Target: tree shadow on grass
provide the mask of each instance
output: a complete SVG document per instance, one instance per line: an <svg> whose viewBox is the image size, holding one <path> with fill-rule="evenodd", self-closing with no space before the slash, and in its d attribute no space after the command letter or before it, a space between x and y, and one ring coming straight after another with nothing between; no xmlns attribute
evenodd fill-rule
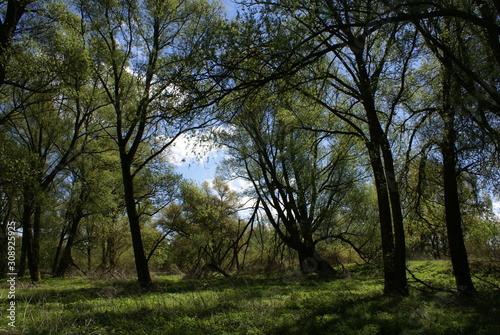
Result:
<svg viewBox="0 0 500 335"><path fill-rule="evenodd" d="M66 305L54 334L166 334L170 335L209 334L268 334L272 335L343 334L475 334L500 335L499 317L500 305L498 296L489 292L467 300L445 293L413 293L411 297L398 299L384 296L379 293L381 286L377 281L357 280L353 279L334 281L308 280L286 281L279 279L257 278L245 278L194 280L172 280L162 278L155 280L155 287L148 291L140 291L136 281L122 280L96 282L93 286L72 290L67 287L58 291L58 287L41 287L26 295L30 297L32 305L41 306L48 302L60 302ZM33 325L26 329L26 334L44 334L48 331Z"/></svg>
<svg viewBox="0 0 500 335"><path fill-rule="evenodd" d="M327 303L309 308L308 313L299 319L281 325L268 334L275 335L298 335L319 334L323 335L356 334L406 335L415 334L444 335L473 334L500 335L500 321L499 316L500 300L486 302L484 298L491 293L483 293L467 301L449 294L426 294L406 298L393 298L380 295L366 298L348 299L342 299L333 303Z"/></svg>
<svg viewBox="0 0 500 335"><path fill-rule="evenodd" d="M470 302L470 310L464 307L462 302L457 302L453 297L441 295L430 295L400 299L386 297L379 295L360 297L340 293L338 297L320 302L314 299L297 301L290 300L266 316L258 315L256 310L248 311L238 305L238 300L234 299L225 300L223 296L215 303L207 306L191 304L187 307L174 308L170 306L161 306L146 308L138 305L131 309L121 309L116 311L98 312L93 311L83 312L76 318L64 320L68 328L61 327L61 334L166 334L170 335L217 334L247 334L292 335L365 334L369 335L380 334L475 334L498 335L496 324L487 324L492 321L491 316L483 316L478 314L466 315L467 311L472 314L477 302ZM43 334L46 332L33 330L29 334Z"/></svg>
<svg viewBox="0 0 500 335"><path fill-rule="evenodd" d="M186 293L208 291L221 292L232 289L246 289L252 291L257 295L260 288L280 287L284 287L288 284L278 280L250 278L236 278L226 279L218 278L202 280L178 280L160 279L155 281L154 285L151 289L145 290L141 289L135 280L86 280L79 278L75 288L68 286L72 279L48 279L40 284L34 285L24 283L17 289L17 297L19 301L29 302L30 304L59 303L68 304L99 299L108 299L128 297L135 297L168 293ZM61 288L61 283L66 284Z"/></svg>

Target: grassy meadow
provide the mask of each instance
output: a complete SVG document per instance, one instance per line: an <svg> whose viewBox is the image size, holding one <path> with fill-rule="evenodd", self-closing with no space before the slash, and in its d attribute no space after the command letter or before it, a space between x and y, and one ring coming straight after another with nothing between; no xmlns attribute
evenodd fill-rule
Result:
<svg viewBox="0 0 500 335"><path fill-rule="evenodd" d="M449 263L438 261L410 262L410 268L415 277L425 282L425 286L410 276L411 296L403 299L382 296L383 283L380 272L370 266L351 265L345 267L343 278L328 281L285 274L268 277L251 276L200 280L185 280L177 276L156 277L154 289L142 293L134 280L93 280L79 277L62 279L46 278L39 284L33 285L26 279L18 280L16 291L16 328L7 325L8 287L6 282L1 283L0 302L0 334L165 334L169 335L210 334L368 334L477 334L500 335L500 274L493 269L482 267L475 269L478 295L473 297L458 297L446 290L454 287Z"/></svg>

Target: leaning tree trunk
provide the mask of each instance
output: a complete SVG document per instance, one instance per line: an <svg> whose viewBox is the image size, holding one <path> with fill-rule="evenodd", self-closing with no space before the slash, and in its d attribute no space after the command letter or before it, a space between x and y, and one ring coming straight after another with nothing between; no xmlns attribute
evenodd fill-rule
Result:
<svg viewBox="0 0 500 335"><path fill-rule="evenodd" d="M441 114L444 124L444 139L441 148L443 159L443 172L444 186L445 208L445 217L450 255L457 289L460 294L467 294L476 292L471 277L469 263L463 235L462 222L457 181L457 165L455 144L456 142L456 133L454 125L455 114L451 107L445 109Z"/></svg>
<svg viewBox="0 0 500 335"><path fill-rule="evenodd" d="M397 283L396 293L403 296L407 296L409 294L406 274L406 250L405 233L403 221L403 216L401 206L401 202L394 164L393 156L387 136L384 135L384 138L382 148L382 153L390 201L391 207L392 221L394 232L394 261L396 281Z"/></svg>
<svg viewBox="0 0 500 335"><path fill-rule="evenodd" d="M92 269L92 248L90 244L86 247L87 265L87 273L91 273Z"/></svg>
<svg viewBox="0 0 500 335"><path fill-rule="evenodd" d="M384 147L387 143L387 139L380 125L375 109L372 104L372 108L365 106L368 118L369 128L371 140L366 144L368 149L371 165L375 180L379 213L383 257L384 275L384 294L406 296L408 295L408 287L406 275L406 258L403 220L401 212L401 207L392 158L389 147Z"/></svg>
<svg viewBox="0 0 500 335"><path fill-rule="evenodd" d="M385 281L384 288L384 294L406 296L408 295L408 287L406 275L406 259L404 231L399 192L396 181L394 165L392 154L387 136L382 127L379 119L374 97L371 78L368 72L362 50L353 49L359 73L359 87L362 103L365 110L368 125L370 140L366 143L369 153L371 165L374 175L378 201L380 223L381 231Z"/></svg>
<svg viewBox="0 0 500 335"><path fill-rule="evenodd" d="M34 282L37 282L41 280L40 267L40 244L41 222L41 209L37 204L34 211L33 229L33 233L31 236L31 244L29 245L27 250L28 266L30 273L31 280Z"/></svg>
<svg viewBox="0 0 500 335"><path fill-rule="evenodd" d="M68 227L64 226L61 231L59 238L58 246L57 246L52 266L52 272L54 275L57 271L58 266L60 262L60 258L63 248L63 246L65 238L67 232L67 228Z"/></svg>
<svg viewBox="0 0 500 335"><path fill-rule="evenodd" d="M337 271L325 260L318 254L314 247L302 246L297 249L300 265L301 272L304 274L308 274L315 273L322 277L328 278L336 275Z"/></svg>
<svg viewBox="0 0 500 335"><path fill-rule="evenodd" d="M126 155L122 153L121 157L122 173L126 208L129 221L130 230L132 239L132 243L136 268L139 285L143 288L147 288L151 287L152 283L147 260L145 255L141 233L140 223L135 201L133 179L130 169L130 164Z"/></svg>
<svg viewBox="0 0 500 335"><path fill-rule="evenodd" d="M68 239L58 266L56 271L54 275L56 277L63 277L74 263L72 255L72 250L76 237L78 229L79 224L82 218L82 214L75 214L72 219L71 226L69 233Z"/></svg>

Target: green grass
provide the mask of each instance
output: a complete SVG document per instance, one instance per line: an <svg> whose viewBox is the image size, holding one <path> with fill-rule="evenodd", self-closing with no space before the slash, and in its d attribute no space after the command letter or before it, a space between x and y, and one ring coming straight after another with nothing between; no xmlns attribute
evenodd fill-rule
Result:
<svg viewBox="0 0 500 335"><path fill-rule="evenodd" d="M36 286L20 281L17 288L16 328L12 330L7 324L6 312L7 304L6 285L2 284L0 303L0 334L177 334L370 334L483 334L500 335L500 293L486 282L478 281L479 294L475 297L458 297L446 292L423 292L424 286L412 281L411 297L400 299L382 296L383 282L378 271L369 266L347 266L346 278L329 281L309 279L249 277L228 279L221 278L206 280L182 280L177 277L160 277L155 279L155 288L148 292L141 292L134 280L92 280L81 278L59 279L46 279ZM416 276L437 288L453 288L450 266L444 262L412 262L409 267ZM488 274L488 281L500 285L498 275Z"/></svg>

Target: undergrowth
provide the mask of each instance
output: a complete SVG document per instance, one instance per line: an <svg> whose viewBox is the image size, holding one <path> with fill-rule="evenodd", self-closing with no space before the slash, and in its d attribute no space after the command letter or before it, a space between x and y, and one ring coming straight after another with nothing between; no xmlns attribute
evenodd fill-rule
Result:
<svg viewBox="0 0 500 335"><path fill-rule="evenodd" d="M84 278L46 279L35 286L24 280L18 281L16 293L16 328L9 327L6 311L8 302L4 283L0 297L0 334L165 334L169 335L210 334L454 334L473 334L500 335L500 293L494 285L500 285L499 273L476 273L477 281L478 295L471 297L459 297L449 292L454 283L449 264L445 262L410 262L409 268L417 280L409 276L411 294L406 299L382 296L383 282L378 270L369 266L350 265L344 268L346 277L329 281L286 276L258 277L217 278L206 280L183 280L176 277L157 277L152 291L141 291L134 280L92 280Z"/></svg>

